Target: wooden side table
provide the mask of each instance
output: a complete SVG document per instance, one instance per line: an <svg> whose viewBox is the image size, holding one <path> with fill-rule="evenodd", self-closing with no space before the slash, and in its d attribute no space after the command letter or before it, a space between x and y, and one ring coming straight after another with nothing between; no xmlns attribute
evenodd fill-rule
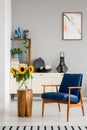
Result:
<svg viewBox="0 0 87 130"><path fill-rule="evenodd" d="M32 114L32 100L33 94L32 89L28 89L26 90L17 90L17 96L18 110L18 116L21 117L30 117Z"/></svg>

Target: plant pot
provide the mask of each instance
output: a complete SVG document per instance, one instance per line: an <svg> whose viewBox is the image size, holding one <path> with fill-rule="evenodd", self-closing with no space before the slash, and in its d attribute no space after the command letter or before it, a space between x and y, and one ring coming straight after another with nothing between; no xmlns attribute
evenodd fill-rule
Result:
<svg viewBox="0 0 87 130"><path fill-rule="evenodd" d="M15 58L19 58L19 54L16 54L12 57Z"/></svg>
<svg viewBox="0 0 87 130"><path fill-rule="evenodd" d="M28 89L24 90L17 90L17 96L18 110L18 116L21 117L30 117L32 114L32 100L33 94L32 93L32 89Z"/></svg>

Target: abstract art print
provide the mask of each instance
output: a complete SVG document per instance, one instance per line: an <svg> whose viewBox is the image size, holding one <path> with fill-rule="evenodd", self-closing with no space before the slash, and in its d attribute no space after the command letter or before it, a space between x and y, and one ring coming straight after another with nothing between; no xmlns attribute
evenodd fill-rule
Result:
<svg viewBox="0 0 87 130"><path fill-rule="evenodd" d="M63 35L62 38L64 40L81 40L82 38L82 13L80 12L67 12L63 13L63 17L62 21L63 19L62 23L63 21L63 25L62 28L63 26L62 31L63 31L62 34Z"/></svg>

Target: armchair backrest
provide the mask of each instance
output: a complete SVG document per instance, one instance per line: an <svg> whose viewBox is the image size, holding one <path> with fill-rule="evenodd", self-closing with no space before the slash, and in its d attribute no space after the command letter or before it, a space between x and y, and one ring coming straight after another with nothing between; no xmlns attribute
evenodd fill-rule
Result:
<svg viewBox="0 0 87 130"><path fill-rule="evenodd" d="M81 74L64 74L61 84L59 90L59 92L66 93L68 93L68 87L70 87L81 86L82 84L83 75ZM71 92L71 94L78 96L79 96L79 89L72 89Z"/></svg>

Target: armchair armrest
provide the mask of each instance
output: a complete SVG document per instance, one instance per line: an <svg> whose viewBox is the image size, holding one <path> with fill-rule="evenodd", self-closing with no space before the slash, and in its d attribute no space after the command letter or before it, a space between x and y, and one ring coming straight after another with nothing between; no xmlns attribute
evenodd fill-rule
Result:
<svg viewBox="0 0 87 130"><path fill-rule="evenodd" d="M80 89L80 97L82 97L82 86L75 86L71 87L68 87L68 101L70 104L70 95L71 89Z"/></svg>
<svg viewBox="0 0 87 130"><path fill-rule="evenodd" d="M75 88L79 89L77 88L82 89L82 87L78 86L74 86L76 87L68 87L68 89L77 89Z"/></svg>
<svg viewBox="0 0 87 130"><path fill-rule="evenodd" d="M43 86L43 91L45 94L45 88L48 87L56 87L56 91L58 92L58 87L61 85L55 84L45 84L41 85Z"/></svg>

